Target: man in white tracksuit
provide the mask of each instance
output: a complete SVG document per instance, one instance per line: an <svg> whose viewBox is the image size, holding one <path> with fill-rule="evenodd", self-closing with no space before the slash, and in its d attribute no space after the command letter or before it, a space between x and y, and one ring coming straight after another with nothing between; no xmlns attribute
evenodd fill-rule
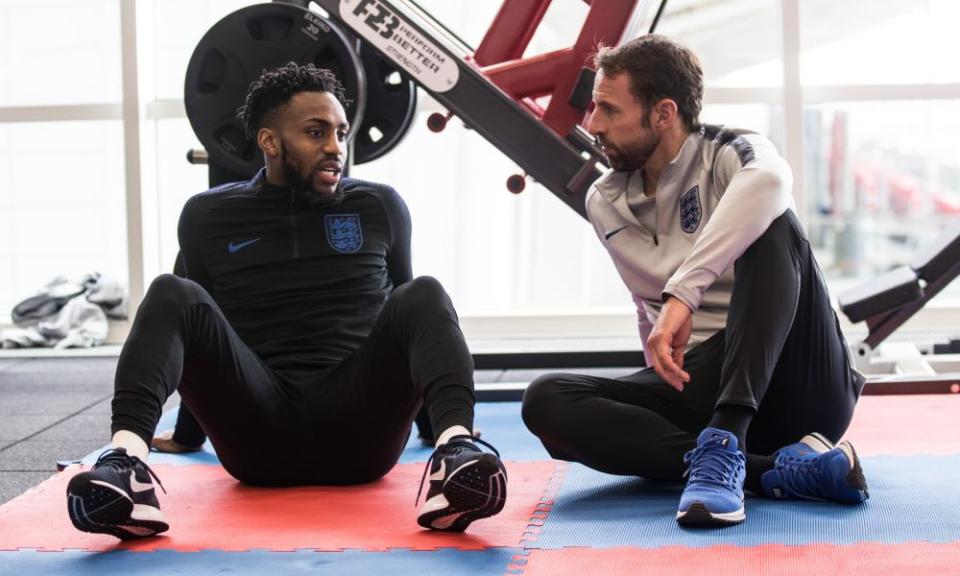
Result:
<svg viewBox="0 0 960 576"><path fill-rule="evenodd" d="M585 199L589 219L634 299L648 368L624 378L612 379L554 373L536 379L525 392L523 419L555 458L579 462L605 472L687 482L676 517L683 524L729 525L744 521L743 489L774 498L807 498L853 504L867 499L867 486L856 454L850 442L841 442L865 380L851 367L847 347L807 239L795 215L790 168L767 139L757 134L699 123L703 84L699 60L691 51L662 36L650 35L598 52L593 112L588 129L598 140L613 170L595 183Z"/></svg>

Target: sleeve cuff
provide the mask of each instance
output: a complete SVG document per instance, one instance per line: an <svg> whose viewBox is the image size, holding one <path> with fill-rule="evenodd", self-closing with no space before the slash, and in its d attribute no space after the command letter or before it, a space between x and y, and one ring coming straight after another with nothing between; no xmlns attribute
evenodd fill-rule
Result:
<svg viewBox="0 0 960 576"><path fill-rule="evenodd" d="M667 283L661 294L661 299L664 304L670 296L675 297L689 307L692 312L696 312L702 302L704 292L716 281L718 275L706 268L696 268L680 275L676 274Z"/></svg>

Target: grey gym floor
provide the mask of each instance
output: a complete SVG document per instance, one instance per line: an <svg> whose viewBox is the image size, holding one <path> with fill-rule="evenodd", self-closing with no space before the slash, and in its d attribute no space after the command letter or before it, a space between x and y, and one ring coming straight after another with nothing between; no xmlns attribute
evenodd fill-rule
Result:
<svg viewBox="0 0 960 576"><path fill-rule="evenodd" d="M106 444L110 436L110 409L117 356L108 357L30 358L0 357L0 505L55 474L57 460L78 459ZM477 383L510 382L528 382L545 370L480 370L475 375ZM574 369L578 372L613 377L629 373L630 369ZM179 403L175 396L168 403L168 409Z"/></svg>

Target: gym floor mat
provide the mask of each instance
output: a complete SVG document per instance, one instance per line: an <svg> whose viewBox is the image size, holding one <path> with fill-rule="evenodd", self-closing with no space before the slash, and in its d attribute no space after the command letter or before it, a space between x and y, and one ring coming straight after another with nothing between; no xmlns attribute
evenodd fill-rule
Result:
<svg viewBox="0 0 960 576"><path fill-rule="evenodd" d="M171 493L159 497L172 527L168 535L124 545L109 537L76 532L66 519L64 487L75 466L0 508L0 576L41 573L96 574L186 574L220 572L239 574L388 574L392 576L446 574L538 576L707 573L718 576L748 573L785 575L834 574L960 574L960 501L954 487L960 483L960 438L955 432L960 413L960 395L863 397L847 437L857 445L871 489L871 498L864 506L848 507L816 502L775 502L753 497L747 499L747 522L721 530L692 530L679 527L673 519L681 486L605 475L579 465L551 462L540 444L521 424L519 403L479 404L476 424L505 457L510 480L509 508L500 516L476 523L464 534L437 534L418 529L413 501L429 450L412 437L398 467L380 482L360 487L263 489L241 486L221 469L211 448L199 454L174 456L153 454L150 461ZM168 413L159 429L172 427L175 413Z"/></svg>
<svg viewBox="0 0 960 576"><path fill-rule="evenodd" d="M789 544L880 542L893 544L912 541L948 543L960 539L960 515L954 513L955 506L945 506L945 501L957 502L955 487L960 484L960 459L959 455L864 458L862 464L870 486L870 499L862 505L846 506L824 502L802 501L781 501L749 496L745 502L747 521L721 530L684 528L677 524L674 516L683 486L604 474L576 464L570 466L562 487L557 494L546 524L540 531L537 541L538 548L561 548L567 546L585 546L599 548L630 546L650 548L674 545L681 542L690 547L730 544L749 546L778 543Z"/></svg>
<svg viewBox="0 0 960 576"><path fill-rule="evenodd" d="M932 395L866 396L860 399L852 423L846 434L846 438L852 441L860 455L876 455L899 454L903 455L938 454L960 454L960 432L957 425L960 420L960 394L930 394Z"/></svg>
<svg viewBox="0 0 960 576"><path fill-rule="evenodd" d="M517 545L521 540L558 464L547 462L508 463L508 502L499 515L473 523L466 535L424 530L416 524L415 496L423 470L423 464L400 464L380 481L357 486L274 488L258 488L241 485L218 466L153 466L154 470L163 482L168 494L159 494L162 509L172 528L158 537L132 541L118 546L118 540L112 536L79 532L67 518L65 492L68 479L80 469L74 466L0 508L0 549L27 548L50 551L69 549L104 551L120 548L142 551L164 549L184 551L214 550L237 551L253 549L290 550L305 548L328 551L346 549L383 550L391 548L432 549L447 547L470 549Z"/></svg>
<svg viewBox="0 0 960 576"><path fill-rule="evenodd" d="M522 576L582 576L586 575L683 576L702 574L713 576L737 576L763 574L790 576L868 574L872 576L953 575L960 573L960 543L938 544L923 542L910 542L896 545L869 543L842 546L827 544L796 546L773 544L751 547L721 545L702 548L670 546L653 549L633 548L569 548L558 550L535 550L528 556Z"/></svg>
<svg viewBox="0 0 960 576"><path fill-rule="evenodd" d="M520 549L490 548L479 551L467 551L448 549L429 551L392 550L381 552L350 550L339 552L320 552L312 550L298 550L291 552L273 552L260 550L241 552L210 551L187 553L164 550L148 553L131 552L126 550L100 554L72 551L54 553L26 550L18 552L0 552L0 576L21 576L29 574L68 574L72 576L134 575L139 576L158 576L212 574L229 574L233 576L260 576L275 575L296 576L358 576L415 574L419 576L443 576L453 574L501 574Z"/></svg>

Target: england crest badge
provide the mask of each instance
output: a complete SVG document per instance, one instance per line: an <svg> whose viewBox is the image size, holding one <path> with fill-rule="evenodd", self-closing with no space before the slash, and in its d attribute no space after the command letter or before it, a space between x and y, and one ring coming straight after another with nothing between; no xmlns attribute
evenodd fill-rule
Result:
<svg viewBox="0 0 960 576"><path fill-rule="evenodd" d="M698 184L683 194L680 200L680 215L681 227L684 232L689 234L695 232L698 228L701 221L702 211L699 195L699 187Z"/></svg>
<svg viewBox="0 0 960 576"><path fill-rule="evenodd" d="M343 253L355 253L360 249L363 243L363 238L359 215L357 214L336 214L325 216L325 223L326 235L329 245L338 252Z"/></svg>

